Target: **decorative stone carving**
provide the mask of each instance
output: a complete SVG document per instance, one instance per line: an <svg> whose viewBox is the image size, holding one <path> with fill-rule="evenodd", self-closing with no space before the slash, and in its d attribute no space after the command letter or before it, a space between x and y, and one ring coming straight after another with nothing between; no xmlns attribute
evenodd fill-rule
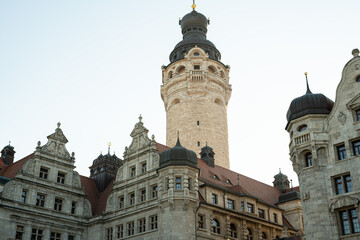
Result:
<svg viewBox="0 0 360 240"><path fill-rule="evenodd" d="M329 209L332 212L336 211L334 210L336 209L351 206L359 207L359 199L351 196L341 196L334 199L330 200Z"/></svg>
<svg viewBox="0 0 360 240"><path fill-rule="evenodd" d="M108 198L107 201L106 208L106 212L111 212L115 210L115 206L114 199L115 199L112 193Z"/></svg>
<svg viewBox="0 0 360 240"><path fill-rule="evenodd" d="M58 123L58 127L59 128L55 129L55 133L52 134L47 137L48 141L45 145L41 147L37 147L37 149L44 153L64 158L71 161L71 157L65 146L65 145L68 141L67 139L60 128L60 123Z"/></svg>
<svg viewBox="0 0 360 240"><path fill-rule="evenodd" d="M80 188L81 186L81 182L79 173L76 171L74 171L73 174L72 184L75 188L76 187Z"/></svg>
<svg viewBox="0 0 360 240"><path fill-rule="evenodd" d="M310 198L310 192L307 192L303 194L303 201L309 200Z"/></svg>
<svg viewBox="0 0 360 240"><path fill-rule="evenodd" d="M83 215L86 217L90 217L92 216L91 209L91 205L89 201L90 200L85 199L83 202Z"/></svg>
<svg viewBox="0 0 360 240"><path fill-rule="evenodd" d="M159 166L159 154L157 152L153 152L151 156L152 156L152 165L154 168L158 168Z"/></svg>
<svg viewBox="0 0 360 240"><path fill-rule="evenodd" d="M26 173L31 175L35 175L35 160L36 159L32 158L28 160L27 160L23 167L22 166L22 170Z"/></svg>
<svg viewBox="0 0 360 240"><path fill-rule="evenodd" d="M340 112L338 116L338 120L343 126L345 124L346 120L346 114L345 114L342 112Z"/></svg>
<svg viewBox="0 0 360 240"><path fill-rule="evenodd" d="M11 200L14 200L15 198L15 194L16 184L15 180L12 180L8 182L4 185L4 188L2 194L3 198Z"/></svg>

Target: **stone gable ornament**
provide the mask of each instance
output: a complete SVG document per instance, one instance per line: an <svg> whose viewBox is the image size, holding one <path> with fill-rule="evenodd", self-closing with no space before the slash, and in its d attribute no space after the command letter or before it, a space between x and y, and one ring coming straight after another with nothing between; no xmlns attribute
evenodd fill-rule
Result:
<svg viewBox="0 0 360 240"><path fill-rule="evenodd" d="M338 120L343 126L345 124L346 120L346 115L342 112L340 112L338 116Z"/></svg>

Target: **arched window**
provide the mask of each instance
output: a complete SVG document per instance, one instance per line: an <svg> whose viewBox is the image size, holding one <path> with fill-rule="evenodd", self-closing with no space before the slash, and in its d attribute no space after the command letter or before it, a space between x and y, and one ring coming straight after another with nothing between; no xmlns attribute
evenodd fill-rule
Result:
<svg viewBox="0 0 360 240"><path fill-rule="evenodd" d="M173 72L171 70L168 74L168 78L172 78L173 76Z"/></svg>
<svg viewBox="0 0 360 240"><path fill-rule="evenodd" d="M248 229L248 240L253 240L253 233L252 232L248 227L247 231Z"/></svg>
<svg viewBox="0 0 360 240"><path fill-rule="evenodd" d="M180 74L181 74L185 72L185 67L184 66L180 66L177 71L179 75Z"/></svg>
<svg viewBox="0 0 360 240"><path fill-rule="evenodd" d="M217 98L216 97L215 102L216 104L223 105L223 103L221 99Z"/></svg>
<svg viewBox="0 0 360 240"><path fill-rule="evenodd" d="M303 131L307 130L307 125L306 126L305 124L300 126L296 129L300 132L304 132Z"/></svg>
<svg viewBox="0 0 360 240"><path fill-rule="evenodd" d="M310 167L313 166L313 160L312 155L311 153L307 153L305 156L305 161L306 167Z"/></svg>
<svg viewBox="0 0 360 240"><path fill-rule="evenodd" d="M180 103L180 100L177 98L175 99L170 103L173 105Z"/></svg>
<svg viewBox="0 0 360 240"><path fill-rule="evenodd" d="M234 224L230 224L230 237L235 238L237 238L237 230L235 225Z"/></svg>
<svg viewBox="0 0 360 240"><path fill-rule="evenodd" d="M267 234L266 236L265 232L262 232L261 237L262 235L262 239L267 239Z"/></svg>
<svg viewBox="0 0 360 240"><path fill-rule="evenodd" d="M356 82L360 82L360 76L357 76L356 78Z"/></svg>
<svg viewBox="0 0 360 240"><path fill-rule="evenodd" d="M213 233L220 234L220 225L218 220L217 219L213 219L212 224L212 228L211 228Z"/></svg>
<svg viewBox="0 0 360 240"><path fill-rule="evenodd" d="M220 75L223 79L225 76L224 72L222 71L221 70Z"/></svg>
<svg viewBox="0 0 360 240"><path fill-rule="evenodd" d="M215 69L213 66L209 66L208 69L209 73L215 73L216 70Z"/></svg>

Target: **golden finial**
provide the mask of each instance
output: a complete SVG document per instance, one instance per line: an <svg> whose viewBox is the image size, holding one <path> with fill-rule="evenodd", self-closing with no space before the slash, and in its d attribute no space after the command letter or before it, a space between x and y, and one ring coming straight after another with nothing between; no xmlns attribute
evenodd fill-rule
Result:
<svg viewBox="0 0 360 240"><path fill-rule="evenodd" d="M307 72L305 72L306 77L307 76Z"/></svg>
<svg viewBox="0 0 360 240"><path fill-rule="evenodd" d="M193 0L193 2L192 7L195 12L196 5L195 2L195 0Z"/></svg>

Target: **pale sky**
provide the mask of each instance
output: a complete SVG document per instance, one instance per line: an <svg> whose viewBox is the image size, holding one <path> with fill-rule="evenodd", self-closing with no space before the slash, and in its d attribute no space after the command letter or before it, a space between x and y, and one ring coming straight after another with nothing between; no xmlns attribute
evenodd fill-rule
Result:
<svg viewBox="0 0 360 240"><path fill-rule="evenodd" d="M182 38L178 19L191 11L192 0L141 0L137 1L103 0L52 1L2 0L0 4L0 147L7 145L9 140L15 148L17 161L33 152L39 139L45 145L47 136L53 133L58 121L69 142L66 147L70 153L75 152L77 171L83 175L89 176L89 167L100 152L107 153L107 142L112 142L111 153L115 152L121 159L125 147L131 144L130 134L141 113L145 125L149 130L149 138L153 133L158 142L165 144L165 110L160 96L161 66L169 64L169 54ZM285 130L287 110L292 99L304 94L306 90L304 76L307 70L312 92L324 94L333 100L345 63L352 58L351 50L360 47L359 0L276 0L228 1L197 0L197 10L212 20L208 30L208 39L214 43L222 55L222 62L231 66L230 79L233 91L228 107L228 116L231 169L245 175L272 185L273 177L281 169L297 186L298 180L289 159L289 136Z"/></svg>

